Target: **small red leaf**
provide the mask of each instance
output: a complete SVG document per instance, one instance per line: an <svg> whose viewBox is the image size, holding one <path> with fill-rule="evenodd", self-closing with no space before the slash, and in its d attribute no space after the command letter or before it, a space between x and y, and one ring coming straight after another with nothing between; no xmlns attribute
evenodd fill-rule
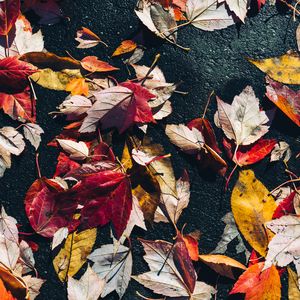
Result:
<svg viewBox="0 0 300 300"><path fill-rule="evenodd" d="M7 35L14 25L19 15L20 11L20 0L4 0L0 2L0 35Z"/></svg>
<svg viewBox="0 0 300 300"><path fill-rule="evenodd" d="M292 193L279 203L274 213L272 218L275 219L279 218L285 215L294 214L295 212L294 205L293 201L296 193L296 191L293 191Z"/></svg>

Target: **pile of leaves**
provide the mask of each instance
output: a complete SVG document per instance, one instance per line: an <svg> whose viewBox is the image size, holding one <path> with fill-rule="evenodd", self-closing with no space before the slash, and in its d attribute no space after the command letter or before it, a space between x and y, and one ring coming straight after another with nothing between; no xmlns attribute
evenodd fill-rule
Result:
<svg viewBox="0 0 300 300"><path fill-rule="evenodd" d="M211 93L203 115L184 124L169 124L165 126L166 138L179 150L190 156L200 169L224 177L226 184L219 188L226 193L232 176L238 168L239 177L231 193L231 210L222 220L226 225L220 241L211 253L204 253L199 246L200 231L186 233L177 224L190 199L190 182L187 170L182 170L182 176L176 180L170 158L162 146L149 138L147 132L149 125L154 126L172 113L172 94L178 92L179 83L169 83L158 66L160 55L155 57L151 66L138 64L146 48L132 40L124 40L112 53L112 57L133 53L125 62L134 75L122 83L113 75L117 68L95 56L87 56L77 60L70 55L63 57L46 51L41 31L34 32L25 15L29 12L36 14L39 24L53 24L66 18L59 7L59 0L37 1L0 0L0 109L18 123L17 127L6 126L0 129L0 177L4 176L6 169L11 168L12 155L21 155L28 143L35 147L38 176L24 196L25 211L34 234L52 240L53 266L59 279L65 284L69 300L99 299L115 292L122 299L131 278L165 299L188 299L199 300L218 299L218 284L212 286L198 268L199 264L206 264L215 274L217 283L219 277L227 277L233 285L230 294L245 294L245 299L268 300L281 299L281 278L288 272L289 282L289 300L300 299L300 216L299 176L288 169L289 158L297 156L285 141L264 137L271 130L276 110L281 110L296 126L300 126L300 93L282 84L300 84L299 68L300 58L296 52L289 52L280 57L249 61L266 73L266 98L274 104L268 111L263 108L252 87L248 85L230 104ZM177 30L188 25L209 31L221 29L244 20L250 5L248 1L152 0L139 0L134 11L144 25L160 38L180 48L187 49L177 44ZM46 279L40 278L35 266L34 254L39 245L32 241L29 233L19 232L20 224L2 208L0 218L0 299L35 299ZM70 92L54 112L49 112L54 118L64 118L66 124L62 132L47 144L59 150L55 171L52 178L42 177L38 162L38 151L43 130L36 122L36 84L47 89ZM170 241L139 239L149 271L132 275L133 262L131 234L135 226L148 231L159 222L168 223L175 231ZM285 164L288 179L270 192L249 167L263 159ZM79 49L109 47L97 34L84 27L75 34ZM111 243L95 248L97 233L109 226ZM233 240L237 241L236 252L245 254L244 263L226 255L227 247ZM214 123L206 118L207 106L215 99L217 104ZM122 155L115 155L114 141L120 137L124 140ZM222 139L218 141L214 132L216 126ZM141 298L148 299L137 291Z"/></svg>

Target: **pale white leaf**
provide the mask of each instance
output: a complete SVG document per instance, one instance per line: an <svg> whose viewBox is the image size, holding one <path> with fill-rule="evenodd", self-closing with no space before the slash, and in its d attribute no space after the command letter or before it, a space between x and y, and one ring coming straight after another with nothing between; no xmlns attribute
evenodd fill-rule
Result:
<svg viewBox="0 0 300 300"><path fill-rule="evenodd" d="M140 165L145 166L149 164L154 158L155 160L155 156L152 156L140 150L134 148L132 151L132 157L135 162Z"/></svg>
<svg viewBox="0 0 300 300"><path fill-rule="evenodd" d="M247 0L222 0L218 2L222 2L225 1L228 6L229 10L233 12L242 22L244 22L247 12L249 8L249 1Z"/></svg>
<svg viewBox="0 0 300 300"><path fill-rule="evenodd" d="M45 280L38 278L30 276L32 275L28 275L23 277L22 278L26 284L27 287L29 291L30 296L30 300L33 300L39 295L41 286L42 286L45 281Z"/></svg>
<svg viewBox="0 0 300 300"><path fill-rule="evenodd" d="M26 241L22 240L19 245L20 251L20 259L22 266L22 274L26 274L34 270L35 264L35 260L33 254L33 252L31 248Z"/></svg>
<svg viewBox="0 0 300 300"><path fill-rule="evenodd" d="M300 218L296 216L289 215L285 215L278 219L275 219L266 223L267 228L276 234L275 235L270 242L268 246L268 252L266 258L264 269L269 268L272 264L280 267L284 267L293 262L296 268L298 276L300 278ZM298 284L300 287L300 279L299 279Z"/></svg>
<svg viewBox="0 0 300 300"><path fill-rule="evenodd" d="M259 108L259 101L255 96L253 88L248 85L241 93L240 95L234 97L234 99L231 105L227 104L217 97L217 102L218 106L217 117L218 120L216 125L219 125L228 139L234 140L237 145L248 145L255 142L270 130L268 125L269 119L265 112Z"/></svg>
<svg viewBox="0 0 300 300"><path fill-rule="evenodd" d="M73 95L75 96L68 96L62 103L58 108L60 112L66 115L67 115L67 120L75 120L79 117L86 113L88 109L92 106L92 103L90 99L86 97L78 95Z"/></svg>
<svg viewBox="0 0 300 300"><path fill-rule="evenodd" d="M115 290L118 294L120 298L124 295L129 283L132 270L132 255L130 249L124 246L125 245L120 245L116 252L113 244L107 244L97 249L91 253L87 258L93 262L94 262L93 269L99 276L102 279L106 282L104 289L101 295L102 298L109 294Z"/></svg>
<svg viewBox="0 0 300 300"><path fill-rule="evenodd" d="M186 12L188 19L191 23L191 24L200 29L208 31L212 31L218 29L222 29L234 24L235 23L232 17L228 11L224 3L218 3L218 0L187 0L186 8Z"/></svg>
<svg viewBox="0 0 300 300"><path fill-rule="evenodd" d="M100 296L104 288L105 282L105 281L100 278L92 269L89 265L87 269L87 270L84 274L80 279L80 280L73 279L73 278L69 276L68 281L68 289L67 287L68 295L68 300L97 300Z"/></svg>
<svg viewBox="0 0 300 300"><path fill-rule="evenodd" d="M12 270L14 269L18 260L20 255L20 251L19 246L16 242L16 241L8 239L2 234L0 234L0 263L4 264L6 267Z"/></svg>
<svg viewBox="0 0 300 300"><path fill-rule="evenodd" d="M212 295L216 293L217 292L216 289L209 285L203 282L197 281L196 282L196 283L194 291L190 299L193 300L207 300L211 299Z"/></svg>
<svg viewBox="0 0 300 300"><path fill-rule="evenodd" d="M0 129L0 146L4 149L12 154L19 156L23 151L25 147L25 143L24 142L23 137L15 128L11 127L4 127Z"/></svg>
<svg viewBox="0 0 300 300"><path fill-rule="evenodd" d="M31 123L27 123L23 125L24 136L25 138L30 141L30 142L35 148L37 150L40 144L41 140L41 134L45 133L44 132L42 128L37 124Z"/></svg>
<svg viewBox="0 0 300 300"><path fill-rule="evenodd" d="M9 56L16 56L31 52L42 52L44 49L44 43L43 36L41 30L40 30L33 34L32 29L29 22L23 17L19 17L15 24L15 33L13 36L9 34L10 45L9 52ZM0 57L6 57L5 52L5 44L4 42L0 44Z"/></svg>
<svg viewBox="0 0 300 300"><path fill-rule="evenodd" d="M198 129L194 128L190 129L186 126L184 124L181 124L177 125L167 125L165 131L171 142L180 148L180 149L189 154L194 154L198 153L201 149L204 143L204 139L202 134Z"/></svg>
<svg viewBox="0 0 300 300"><path fill-rule="evenodd" d="M70 158L76 160L83 160L87 158L89 154L89 150L86 144L87 143L81 142L83 141L77 142L71 140L57 139L57 141L64 151L66 151L69 155L70 153Z"/></svg>
<svg viewBox="0 0 300 300"><path fill-rule="evenodd" d="M64 239L66 239L68 235L68 229L67 227L63 227L59 229L55 232L55 233L53 237L52 244L51 243L51 247L52 251L54 249L62 243Z"/></svg>
<svg viewBox="0 0 300 300"><path fill-rule="evenodd" d="M279 141L281 142L277 143L271 153L271 156L270 160L271 162L276 161L283 159L284 162L287 162L291 157L291 150L289 144L283 141Z"/></svg>

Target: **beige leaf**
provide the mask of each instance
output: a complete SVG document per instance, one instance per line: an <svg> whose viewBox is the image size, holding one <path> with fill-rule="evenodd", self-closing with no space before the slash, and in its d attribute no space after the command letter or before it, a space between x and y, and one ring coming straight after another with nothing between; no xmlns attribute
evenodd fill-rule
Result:
<svg viewBox="0 0 300 300"><path fill-rule="evenodd" d="M57 139L57 141L64 151L70 154L70 158L76 160L83 160L87 158L89 154L89 150L86 144L87 143L81 142L83 141L77 142L71 140Z"/></svg>

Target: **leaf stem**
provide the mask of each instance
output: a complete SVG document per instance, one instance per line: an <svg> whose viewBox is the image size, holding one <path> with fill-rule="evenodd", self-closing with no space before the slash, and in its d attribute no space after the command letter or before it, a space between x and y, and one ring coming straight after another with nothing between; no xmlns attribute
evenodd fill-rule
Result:
<svg viewBox="0 0 300 300"><path fill-rule="evenodd" d="M300 178L295 178L297 179L291 179L287 181L284 182L276 187L271 191L270 192L269 194L272 194L273 193L278 189L287 184L300 181Z"/></svg>
<svg viewBox="0 0 300 300"><path fill-rule="evenodd" d="M211 98L215 92L213 91L212 91L209 96L202 116L202 119L204 119L209 105L211 100Z"/></svg>
<svg viewBox="0 0 300 300"><path fill-rule="evenodd" d="M39 154L37 151L35 161L36 161L36 165L38 176L39 180L40 179L42 178L39 162Z"/></svg>
<svg viewBox="0 0 300 300"><path fill-rule="evenodd" d="M157 64L159 59L160 59L161 55L159 53L157 54L156 55L148 71L145 76L141 82L141 86L143 86L148 77L154 69L155 68Z"/></svg>

